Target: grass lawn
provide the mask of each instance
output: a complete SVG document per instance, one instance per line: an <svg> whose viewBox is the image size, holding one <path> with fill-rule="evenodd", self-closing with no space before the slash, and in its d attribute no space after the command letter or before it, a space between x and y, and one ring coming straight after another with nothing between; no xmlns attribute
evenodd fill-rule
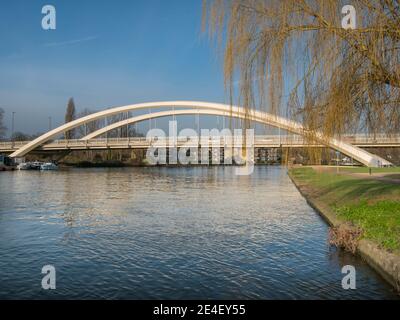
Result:
<svg viewBox="0 0 400 320"><path fill-rule="evenodd" d="M305 167L301 168L294 168L289 171L294 179L311 189L315 197L331 206L336 212L339 218L345 221L350 221L362 228L364 232L363 237L375 241L387 249L396 250L400 250L400 184L391 183L379 180L358 178L353 176L334 172L318 172L310 167ZM348 170L356 170L350 172L368 172L368 168L340 168L340 172L344 173ZM400 168L380 168L372 170L398 170L396 171L381 171L384 172L400 172Z"/></svg>

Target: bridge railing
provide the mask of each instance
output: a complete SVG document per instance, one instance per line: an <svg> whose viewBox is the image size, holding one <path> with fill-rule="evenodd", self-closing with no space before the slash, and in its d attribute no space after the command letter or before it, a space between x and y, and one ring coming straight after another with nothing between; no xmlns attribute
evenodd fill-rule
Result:
<svg viewBox="0 0 400 320"><path fill-rule="evenodd" d="M1 142L0 143L0 150L4 150L8 149L17 148L21 147L30 142L28 141L16 141L12 142L8 141L3 141Z"/></svg>
<svg viewBox="0 0 400 320"><path fill-rule="evenodd" d="M344 141L354 144L372 144L376 143L378 144L397 143L395 144L400 143L400 135L389 135L379 134L373 135L358 134L354 135L344 135L343 138Z"/></svg>
<svg viewBox="0 0 400 320"><path fill-rule="evenodd" d="M128 138L102 138L87 140L73 139L67 140L63 139L55 140L43 146L47 148L90 147L102 146L135 145L140 145L149 143L145 137L130 137ZM389 136L381 134L372 135L358 134L352 135L348 134L341 137L344 142L350 143L355 145L382 144L393 144L400 145L400 135ZM301 136L297 135L255 135L255 145L301 145L309 142ZM19 148L30 142L28 141L16 141L12 142L8 141L2 141L0 144L0 150L14 150ZM220 144L223 145L232 141L232 137L229 136L225 137L220 137ZM151 139L150 143L154 143L157 140L161 142L164 140L168 146L169 141L169 137L163 138L155 138ZM177 142L183 143L195 137L178 137ZM210 137L210 146L212 141L219 138L218 137Z"/></svg>

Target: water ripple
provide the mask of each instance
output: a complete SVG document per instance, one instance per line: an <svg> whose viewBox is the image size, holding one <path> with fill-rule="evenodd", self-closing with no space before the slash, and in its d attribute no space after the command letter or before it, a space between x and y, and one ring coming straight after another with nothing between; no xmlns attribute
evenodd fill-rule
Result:
<svg viewBox="0 0 400 320"><path fill-rule="evenodd" d="M255 173L248 177L235 176L232 168L204 168L74 169L43 174L39 172L6 172L1 174L0 213L0 298L139 299L214 299L332 299L397 298L388 285L361 260L327 245L327 226L307 204L287 177L285 169L276 167L256 167ZM49 292L41 289L41 266L52 263L57 269L57 290ZM341 267L346 263L357 267L357 291L346 291L341 288Z"/></svg>

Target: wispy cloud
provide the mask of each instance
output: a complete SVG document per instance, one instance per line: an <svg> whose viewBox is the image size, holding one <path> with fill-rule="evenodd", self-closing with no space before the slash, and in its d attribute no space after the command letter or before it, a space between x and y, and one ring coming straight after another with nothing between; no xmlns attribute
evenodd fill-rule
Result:
<svg viewBox="0 0 400 320"><path fill-rule="evenodd" d="M99 36L92 36L84 38L60 42L56 42L48 43L44 44L45 47L52 47L65 46L77 44L89 41L95 40L99 38Z"/></svg>

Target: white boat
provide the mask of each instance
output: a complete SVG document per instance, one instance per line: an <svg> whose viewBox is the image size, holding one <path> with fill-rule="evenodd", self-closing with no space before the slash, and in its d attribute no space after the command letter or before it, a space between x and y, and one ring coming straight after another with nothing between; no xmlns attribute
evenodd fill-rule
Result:
<svg viewBox="0 0 400 320"><path fill-rule="evenodd" d="M41 169L41 165L44 163L37 161L32 162L28 163L30 164L30 169L33 170L39 170Z"/></svg>
<svg viewBox="0 0 400 320"><path fill-rule="evenodd" d="M41 171L42 170L48 171L51 170L58 170L58 166L56 164L52 163L45 163L40 166Z"/></svg>
<svg viewBox="0 0 400 320"><path fill-rule="evenodd" d="M31 170L31 165L28 161L27 163L21 163L17 166L18 170Z"/></svg>

